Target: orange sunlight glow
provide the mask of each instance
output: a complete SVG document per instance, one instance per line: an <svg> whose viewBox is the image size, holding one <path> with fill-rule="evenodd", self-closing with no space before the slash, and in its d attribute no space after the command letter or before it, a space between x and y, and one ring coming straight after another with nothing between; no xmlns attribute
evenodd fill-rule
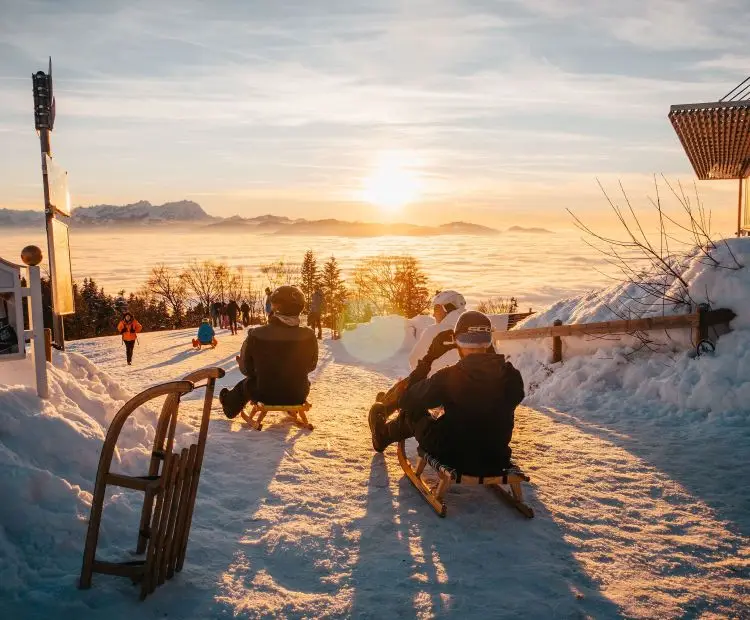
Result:
<svg viewBox="0 0 750 620"><path fill-rule="evenodd" d="M380 154L376 167L370 175L363 179L361 197L364 201L376 206L387 212L395 212L419 198L421 194L421 179L419 173L414 169L415 159L413 155L405 152L388 152Z"/></svg>

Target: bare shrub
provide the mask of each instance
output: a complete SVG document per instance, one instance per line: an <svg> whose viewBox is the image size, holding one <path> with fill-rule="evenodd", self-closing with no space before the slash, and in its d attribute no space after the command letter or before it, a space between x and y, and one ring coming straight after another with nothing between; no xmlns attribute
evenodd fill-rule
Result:
<svg viewBox="0 0 750 620"><path fill-rule="evenodd" d="M486 314L509 314L516 313L518 309L518 303L515 297L506 298L506 297L493 297L480 301L477 307L477 310Z"/></svg>
<svg viewBox="0 0 750 620"><path fill-rule="evenodd" d="M357 300L374 308L379 315L391 312L410 318L419 314L429 307L430 299L427 276L416 258L409 255L383 256L364 258L356 267L353 277Z"/></svg>

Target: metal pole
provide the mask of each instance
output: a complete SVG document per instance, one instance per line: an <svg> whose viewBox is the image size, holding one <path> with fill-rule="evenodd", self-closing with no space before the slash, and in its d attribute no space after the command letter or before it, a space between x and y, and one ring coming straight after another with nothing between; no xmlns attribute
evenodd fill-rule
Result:
<svg viewBox="0 0 750 620"><path fill-rule="evenodd" d="M742 211L742 203L743 191L742 193L743 180L741 177L739 180L738 203L737 231L736 236L739 237L741 236L741 231L742 225L741 221Z"/></svg>
<svg viewBox="0 0 750 620"><path fill-rule="evenodd" d="M54 249L52 245L51 225L51 221L54 216L54 211L50 205L49 184L47 167L46 162L46 156L51 156L50 131L49 129L44 128L39 130L43 179L43 189L45 205L45 219L49 261L50 275L51 279L55 277L54 254ZM52 300L52 322L53 340L57 348L64 351L64 330L63 317L54 312L54 289L50 280L50 296Z"/></svg>

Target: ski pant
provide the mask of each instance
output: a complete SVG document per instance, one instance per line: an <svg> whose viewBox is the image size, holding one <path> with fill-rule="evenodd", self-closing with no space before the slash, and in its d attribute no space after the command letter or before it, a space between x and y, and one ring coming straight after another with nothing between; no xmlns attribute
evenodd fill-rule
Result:
<svg viewBox="0 0 750 620"><path fill-rule="evenodd" d="M249 313L242 312L242 322L244 327L245 327L249 326L250 322L250 318Z"/></svg>
<svg viewBox="0 0 750 620"><path fill-rule="evenodd" d="M219 320L218 314L213 314L213 312L211 316L212 318L212 326L215 328L219 326L218 323L218 318Z"/></svg>
<svg viewBox="0 0 750 620"><path fill-rule="evenodd" d="M133 341L123 341L125 345L126 351L126 359L128 363L132 363L133 352L136 341L132 340Z"/></svg>
<svg viewBox="0 0 750 620"><path fill-rule="evenodd" d="M424 446L427 441L435 421L427 410L407 410L401 409L394 418L386 422L386 430L385 435L389 445L413 437L415 437L420 445Z"/></svg>
<svg viewBox="0 0 750 620"><path fill-rule="evenodd" d="M229 329L230 329L232 334L234 335L237 333L238 329L237 319L237 315L230 315L232 314L228 315Z"/></svg>
<svg viewBox="0 0 750 620"><path fill-rule="evenodd" d="M250 379L246 378L235 385L235 387L228 391L223 400L223 409L226 416L231 419L237 416L243 409L248 402L255 400L254 395L254 388Z"/></svg>
<svg viewBox="0 0 750 620"><path fill-rule="evenodd" d="M308 312L308 326L314 331L317 329L318 338L322 338L321 312Z"/></svg>

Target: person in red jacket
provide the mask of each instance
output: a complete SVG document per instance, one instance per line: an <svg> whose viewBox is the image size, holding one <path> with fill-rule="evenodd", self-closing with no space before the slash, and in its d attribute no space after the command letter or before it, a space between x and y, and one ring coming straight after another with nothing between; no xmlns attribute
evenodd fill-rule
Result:
<svg viewBox="0 0 750 620"><path fill-rule="evenodd" d="M137 334L142 331L142 326L133 316L130 312L126 312L123 316L122 320L118 323L117 330L121 334L123 342L126 348L126 357L128 366L132 364L133 351L137 338Z"/></svg>

